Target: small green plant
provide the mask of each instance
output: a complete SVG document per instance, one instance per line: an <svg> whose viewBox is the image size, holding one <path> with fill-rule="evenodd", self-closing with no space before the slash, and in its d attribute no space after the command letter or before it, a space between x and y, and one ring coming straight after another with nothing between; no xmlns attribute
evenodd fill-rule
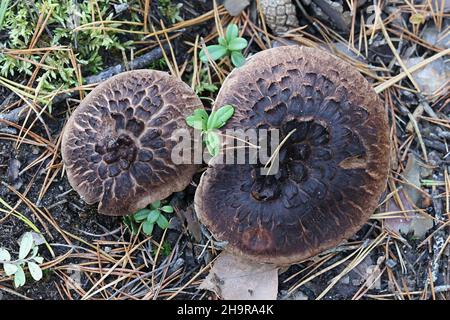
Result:
<svg viewBox="0 0 450 320"><path fill-rule="evenodd" d="M8 35L7 39L0 43L0 49L28 49L36 28L36 24L40 14L51 12L46 24L46 31L41 34L34 48L53 47L70 47L80 68L83 75L95 74L104 69L107 58L119 56L120 52L133 46L132 40L125 41L125 38L119 37L117 29L122 26L115 15L114 5L117 1L107 0L95 0L96 6L90 1L56 0L35 0L32 6L29 1L16 1L0 0L0 29ZM47 52L42 62L42 54L31 52L22 59L0 53L0 75L4 77L13 77L19 75L32 75L36 63L44 64L36 79L43 92L51 92L69 89L79 85L73 66L73 60L69 50L61 49L56 49ZM105 30L96 25L75 32L76 28L100 21L111 22L114 18L117 22L106 25L112 30ZM132 22L140 22L139 17L131 13ZM139 30L137 26L129 26L134 30Z"/></svg>
<svg viewBox="0 0 450 320"><path fill-rule="evenodd" d="M198 109L194 110L193 114L187 117L186 121L188 125L198 130L201 130L203 139L207 147L208 151L212 156L216 156L219 152L220 148L220 139L218 133L215 131L225 125L228 120L233 116L234 112L234 107L231 105L224 105L216 111L213 111L209 116L204 109Z"/></svg>
<svg viewBox="0 0 450 320"><path fill-rule="evenodd" d="M216 85L206 82L201 82L195 89L196 94L198 95L202 94L206 91L212 93L216 92L218 88L217 87Z"/></svg>
<svg viewBox="0 0 450 320"><path fill-rule="evenodd" d="M165 59L166 58L161 58L151 62L149 66L149 69L155 70L159 70L163 71L167 69L167 63Z"/></svg>
<svg viewBox="0 0 450 320"><path fill-rule="evenodd" d="M168 205L162 206L161 201L155 201L147 208L142 209L138 211L133 215L128 217L125 217L124 222L130 229L133 234L137 234L138 229L136 224L142 224L142 229L143 233L147 235L152 235L155 223L162 229L167 229L169 225L169 221L167 219L163 214L163 212L168 213L173 213L174 210L172 206Z"/></svg>
<svg viewBox="0 0 450 320"><path fill-rule="evenodd" d="M201 82L195 89L196 94L198 95L202 94L206 91L212 93L216 92L218 88L217 87L216 85L206 82Z"/></svg>
<svg viewBox="0 0 450 320"><path fill-rule="evenodd" d="M1 0L0 3L0 30L2 29L7 9L9 5L10 0Z"/></svg>
<svg viewBox="0 0 450 320"><path fill-rule="evenodd" d="M164 241L162 245L161 244L160 254L164 257L165 257L169 256L172 251L172 247L171 245L168 241ZM156 254L156 251L155 252Z"/></svg>
<svg viewBox="0 0 450 320"><path fill-rule="evenodd" d="M218 87L212 83L208 76L208 74L205 68L200 69L200 82L195 88L195 92L198 96L202 94L206 91L210 93L215 93L218 89Z"/></svg>
<svg viewBox="0 0 450 320"><path fill-rule="evenodd" d="M225 37L219 37L218 41L219 45L211 45L206 47L207 54L204 49L201 50L199 56L201 61L206 62L208 61L208 56L215 61L220 59L225 56L229 56L232 62L235 67L239 67L243 65L245 61L245 57L243 55L241 51L248 46L247 40L243 38L239 37L239 31L237 25L231 23L227 28Z"/></svg>
<svg viewBox="0 0 450 320"><path fill-rule="evenodd" d="M132 235L137 235L139 230L139 228L135 220L134 219L133 215L128 215L130 216L124 216L123 218L123 222L125 225L129 230Z"/></svg>
<svg viewBox="0 0 450 320"><path fill-rule="evenodd" d="M0 247L0 262L3 266L3 270L7 276L14 276L14 284L16 288L24 285L26 281L26 278L24 270L24 266L27 265L29 271L32 277L35 281L39 281L42 277L42 271L39 265L43 263L43 258L38 255L38 247L35 243L31 233L27 231L23 236L20 243L19 254L17 260L11 260L11 255L8 250Z"/></svg>
<svg viewBox="0 0 450 320"><path fill-rule="evenodd" d="M180 15L180 10L183 5L182 3L172 4L171 0L158 0L158 9L160 13L161 14L169 19L172 24L176 23L177 22L183 21L183 20Z"/></svg>

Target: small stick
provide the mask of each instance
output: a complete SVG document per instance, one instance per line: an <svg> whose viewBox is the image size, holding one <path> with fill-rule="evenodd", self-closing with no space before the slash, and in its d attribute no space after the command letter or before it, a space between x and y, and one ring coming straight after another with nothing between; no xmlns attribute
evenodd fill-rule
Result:
<svg viewBox="0 0 450 320"><path fill-rule="evenodd" d="M273 161L276 156L278 155L281 148L287 141L292 134L297 130L293 128L283 140L277 147L274 152L269 159L264 167L265 169L270 162L270 165L267 175L269 175L271 170L273 166L274 161Z"/></svg>
<svg viewBox="0 0 450 320"><path fill-rule="evenodd" d="M408 69L409 73L413 74L412 73L424 67L434 61L446 55L450 54L450 48L447 49L442 51L413 66L409 68ZM403 72L386 81L379 85L374 88L375 92L378 94L395 84L407 76L406 72L404 70Z"/></svg>

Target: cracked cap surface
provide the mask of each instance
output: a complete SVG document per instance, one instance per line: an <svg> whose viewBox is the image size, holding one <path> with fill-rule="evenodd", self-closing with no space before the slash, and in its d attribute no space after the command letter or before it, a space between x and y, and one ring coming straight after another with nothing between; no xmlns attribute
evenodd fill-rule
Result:
<svg viewBox="0 0 450 320"><path fill-rule="evenodd" d="M385 188L389 167L389 129L387 115L381 102L365 78L351 65L321 50L295 46L286 46L263 51L255 55L243 66L234 70L224 82L216 100L217 107L229 104L235 106L235 114L222 130L235 128L248 129L279 129L281 141L291 133L279 153L279 170L276 175L264 176L258 171L262 164L226 165L213 165L203 175L195 196L195 208L200 219L218 239L228 241L228 249L233 252L261 262L287 264L298 262L335 246L358 231L367 221L377 206L380 197Z"/></svg>
<svg viewBox="0 0 450 320"><path fill-rule="evenodd" d="M123 215L130 214L154 201L164 199L174 192L181 191L189 184L196 169L195 165L175 165L171 159L171 152L177 141L171 135L176 129L185 128L192 133L192 129L186 126L185 118L198 108L203 108L202 103L189 86L180 80L164 72L151 70L135 70L117 75L100 84L83 100L70 117L64 131L62 142L62 155L70 184L90 205L99 201L98 212L108 215Z"/></svg>

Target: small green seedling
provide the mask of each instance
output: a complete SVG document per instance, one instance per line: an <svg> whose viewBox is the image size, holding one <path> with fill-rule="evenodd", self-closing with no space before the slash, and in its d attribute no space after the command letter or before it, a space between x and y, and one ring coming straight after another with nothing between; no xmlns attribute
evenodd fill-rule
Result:
<svg viewBox="0 0 450 320"><path fill-rule="evenodd" d="M200 81L200 82L195 88L195 92L198 96L199 95L203 94L206 90L206 92L213 93L217 91L218 87L214 84L212 83L207 71L207 68L202 68L199 73Z"/></svg>
<svg viewBox="0 0 450 320"><path fill-rule="evenodd" d="M171 0L158 0L158 8L159 12L170 20L172 24L183 21L183 20L180 15L181 9L183 5L182 3L172 4Z"/></svg>
<svg viewBox="0 0 450 320"><path fill-rule="evenodd" d="M201 82L195 89L196 94L198 95L202 94L206 91L210 93L212 93L216 92L218 88L217 87L216 85L208 83L209 82Z"/></svg>
<svg viewBox="0 0 450 320"><path fill-rule="evenodd" d="M24 266L27 265L29 271L32 277L35 281L39 281L42 277L42 271L39 265L43 263L43 258L38 255L38 247L35 243L31 233L29 231L23 235L20 244L18 260L11 260L11 255L8 250L0 247L0 262L3 266L3 270L7 276L14 276L14 284L16 288L24 285L26 281L26 278L24 270Z"/></svg>
<svg viewBox="0 0 450 320"><path fill-rule="evenodd" d="M208 56L215 61L220 59L225 56L229 56L232 62L235 67L239 67L243 65L245 61L245 57L243 55L241 51L248 46L247 40L243 38L238 36L239 32L237 25L231 23L227 28L225 37L219 37L218 41L219 45L211 45L206 47L208 55L203 48L199 55L201 61L206 62L208 61Z"/></svg>
<svg viewBox="0 0 450 320"><path fill-rule="evenodd" d="M155 201L147 208L142 209L136 212L132 217L134 221L131 222L141 223L143 233L147 235L151 235L153 231L155 223L162 229L167 229L169 225L169 222L162 212L169 213L175 212L172 206L168 205L161 206L161 201ZM132 234L137 234L136 229L131 228ZM125 222L129 225L127 221Z"/></svg>
<svg viewBox="0 0 450 320"><path fill-rule="evenodd" d="M168 241L164 241L161 246L160 250L160 254L164 257L168 257L172 251L172 247L170 243ZM155 253L156 255L156 250Z"/></svg>
<svg viewBox="0 0 450 320"><path fill-rule="evenodd" d="M0 3L0 30L2 30L5 17L7 9L8 9L9 4L10 0L1 0Z"/></svg>
<svg viewBox="0 0 450 320"><path fill-rule="evenodd" d="M220 128L225 125L228 120L233 116L234 112L234 107L231 105L224 105L216 111L214 111L208 116L207 112L203 109L196 109L190 117L189 115L186 119L187 124L197 130L201 130L203 139L207 147L209 153L213 156L219 155L220 147L220 139L218 134L215 130Z"/></svg>

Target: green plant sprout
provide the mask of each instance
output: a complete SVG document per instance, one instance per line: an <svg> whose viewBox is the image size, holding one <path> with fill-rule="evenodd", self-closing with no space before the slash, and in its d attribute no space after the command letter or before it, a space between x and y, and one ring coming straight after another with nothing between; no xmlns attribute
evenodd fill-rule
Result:
<svg viewBox="0 0 450 320"><path fill-rule="evenodd" d="M201 82L195 89L196 94L198 95L202 94L206 91L212 93L216 92L218 88L216 85L206 82Z"/></svg>
<svg viewBox="0 0 450 320"><path fill-rule="evenodd" d="M7 9L9 5L10 0L1 0L0 3L0 30L2 29Z"/></svg>
<svg viewBox="0 0 450 320"><path fill-rule="evenodd" d="M218 133L214 131L220 128L225 125L228 120L233 116L234 112L234 107L231 105L224 105L216 111L214 111L208 116L207 112L203 109L196 109L190 117L189 115L186 119L187 124L197 130L201 130L202 136L207 148L210 155L215 156L219 154L220 148L220 139Z"/></svg>
<svg viewBox="0 0 450 320"><path fill-rule="evenodd" d="M183 21L183 20L180 15L180 12L183 5L182 3L172 4L171 0L158 0L158 9L160 13L161 14L169 19L172 24Z"/></svg>
<svg viewBox="0 0 450 320"><path fill-rule="evenodd" d="M3 270L7 276L14 276L14 284L16 288L23 286L26 282L26 278L24 270L25 263L32 277L35 281L39 281L42 277L42 271L39 265L43 263L43 258L38 255L38 245L35 243L31 232L26 232L23 236L20 243L19 254L17 260L11 260L11 254L4 248L0 248L0 262L3 266Z"/></svg>
<svg viewBox="0 0 450 320"><path fill-rule="evenodd" d="M206 68L202 68L199 74L200 82L195 88L195 92L198 96L202 94L206 91L210 93L215 93L218 89L218 87L214 84L212 83L210 77L209 79L208 73Z"/></svg>
<svg viewBox="0 0 450 320"><path fill-rule="evenodd" d="M168 257L172 251L172 247L170 243L166 241L164 241L161 246L160 253L163 257ZM155 253L156 255L156 252Z"/></svg>
<svg viewBox="0 0 450 320"><path fill-rule="evenodd" d="M172 206L168 205L161 206L161 201L158 200L150 204L149 208L145 208L138 211L133 215L128 217L124 217L124 222L130 229L133 234L137 234L138 229L134 223L142 224L142 230L145 235L152 235L155 223L163 230L168 228L169 222L162 212L169 213L175 212Z"/></svg>
<svg viewBox="0 0 450 320"><path fill-rule="evenodd" d="M230 24L227 28L225 37L219 37L218 41L219 45L211 45L206 47L207 54L204 49L201 50L199 56L201 61L206 62L208 61L208 56L215 61L220 59L225 56L229 56L231 59L231 61L235 67L241 67L245 62L245 58L241 51L246 48L248 44L246 39L239 37L239 32L238 28L236 24Z"/></svg>
<svg viewBox="0 0 450 320"><path fill-rule="evenodd" d="M166 62L165 58L161 58L151 62L148 68L154 70L159 70L163 71L165 70L167 66L167 62Z"/></svg>

